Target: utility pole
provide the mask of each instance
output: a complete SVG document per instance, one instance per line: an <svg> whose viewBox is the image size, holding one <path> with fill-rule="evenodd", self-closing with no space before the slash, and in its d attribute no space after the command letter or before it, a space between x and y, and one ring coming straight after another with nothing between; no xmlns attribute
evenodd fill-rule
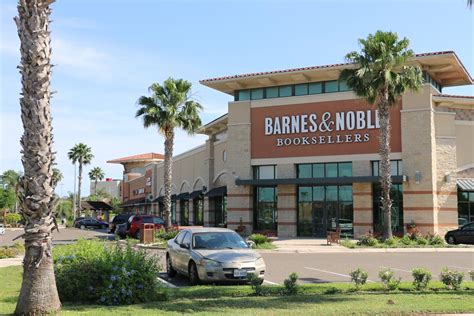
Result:
<svg viewBox="0 0 474 316"><path fill-rule="evenodd" d="M77 216L76 211L77 207L76 209L76 163L74 163L74 184L73 201L73 210L74 218L75 220Z"/></svg>

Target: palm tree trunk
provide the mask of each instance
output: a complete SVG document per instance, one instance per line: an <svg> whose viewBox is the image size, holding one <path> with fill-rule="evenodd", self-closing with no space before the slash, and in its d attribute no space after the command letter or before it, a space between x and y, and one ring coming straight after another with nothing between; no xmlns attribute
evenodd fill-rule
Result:
<svg viewBox="0 0 474 316"><path fill-rule="evenodd" d="M97 194L97 179L95 179L94 189L95 193L96 196Z"/></svg>
<svg viewBox="0 0 474 316"><path fill-rule="evenodd" d="M52 251L52 230L56 224L53 215L56 202L54 198L53 179L53 170L54 154L52 150L53 137L52 132L50 105L51 92L50 87L51 66L50 59L51 53L49 27L49 18L51 11L49 7L51 0L20 0L18 4L18 15L15 19L20 40L21 65L19 67L22 79L22 91L20 101L21 115L24 131L20 141L22 148L22 162L24 169L24 174L21 178L17 188L20 210L25 220L25 232L23 236L25 240L25 257L23 263L23 279L16 307L15 314L20 315L39 315L59 312L61 305L56 286L53 266Z"/></svg>
<svg viewBox="0 0 474 316"><path fill-rule="evenodd" d="M383 229L383 239L392 238L391 213L392 201L390 197L390 191L392 183L391 181L390 144L390 133L391 129L390 120L390 108L387 101L383 100L379 106L380 135L379 138L380 168L381 198L381 202L383 213L384 222Z"/></svg>
<svg viewBox="0 0 474 316"><path fill-rule="evenodd" d="M78 205L78 212L80 215L81 209L81 194L82 176L82 169L83 165L82 158L80 158L79 163L79 168L78 185L78 199L77 203Z"/></svg>
<svg viewBox="0 0 474 316"><path fill-rule="evenodd" d="M164 202L164 213L166 228L171 228L172 223L171 222L171 209L172 177L173 152L174 138L174 129L170 129L165 131L165 141L164 145L165 149L164 170L164 185L165 189Z"/></svg>

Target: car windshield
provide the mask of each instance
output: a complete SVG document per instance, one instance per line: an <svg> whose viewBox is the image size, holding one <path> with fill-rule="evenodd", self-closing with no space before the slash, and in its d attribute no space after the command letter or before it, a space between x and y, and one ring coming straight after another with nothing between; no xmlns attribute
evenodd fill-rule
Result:
<svg viewBox="0 0 474 316"><path fill-rule="evenodd" d="M163 219L162 219L158 217L144 217L143 219L143 223L149 223L160 224L164 224L164 223Z"/></svg>
<svg viewBox="0 0 474 316"><path fill-rule="evenodd" d="M233 232L204 232L202 233L197 233L193 234L193 249L235 249L250 248L247 244L237 233Z"/></svg>

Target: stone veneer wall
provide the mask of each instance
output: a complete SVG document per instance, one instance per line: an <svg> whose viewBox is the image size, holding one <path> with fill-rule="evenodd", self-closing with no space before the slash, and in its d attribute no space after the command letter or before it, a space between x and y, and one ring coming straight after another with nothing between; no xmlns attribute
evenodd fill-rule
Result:
<svg viewBox="0 0 474 316"><path fill-rule="evenodd" d="M364 234L371 232L374 233L373 220L373 200L372 183L353 183L352 187L353 191L353 213L354 237L357 238Z"/></svg>

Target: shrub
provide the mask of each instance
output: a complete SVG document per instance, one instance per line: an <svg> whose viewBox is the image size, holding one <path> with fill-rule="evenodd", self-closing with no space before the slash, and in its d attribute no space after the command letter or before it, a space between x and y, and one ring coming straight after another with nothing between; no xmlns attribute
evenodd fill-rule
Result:
<svg viewBox="0 0 474 316"><path fill-rule="evenodd" d="M428 239L429 239L429 244L435 246L444 245L445 243L444 239L440 236L436 234L432 235L430 235Z"/></svg>
<svg viewBox="0 0 474 316"><path fill-rule="evenodd" d="M156 239L160 239L169 240L175 238L176 236L179 232L180 231L176 228L169 229L168 231L164 228L160 228L159 230L155 232L155 237Z"/></svg>
<svg viewBox="0 0 474 316"><path fill-rule="evenodd" d="M429 244L429 240L422 236L418 236L415 240L416 240L416 244L419 245L427 245Z"/></svg>
<svg viewBox="0 0 474 316"><path fill-rule="evenodd" d="M256 243L252 245L252 248L255 249L274 249L278 248L272 243L270 242L266 242L261 244L256 244Z"/></svg>
<svg viewBox="0 0 474 316"><path fill-rule="evenodd" d="M248 279L250 283L252 291L255 296L263 296L265 293L264 288L262 284L263 280L253 273L251 273L248 275Z"/></svg>
<svg viewBox="0 0 474 316"><path fill-rule="evenodd" d="M4 220L6 224L13 225L15 226L22 218L20 214L14 213L9 213L5 215Z"/></svg>
<svg viewBox="0 0 474 316"><path fill-rule="evenodd" d="M297 283L298 275L294 272L292 272L287 279L284 280L284 288L282 294L285 295L296 295L298 292L298 287Z"/></svg>
<svg viewBox="0 0 474 316"><path fill-rule="evenodd" d="M271 241L271 239L264 235L260 234L251 234L248 239L252 241L257 245L263 244L266 243L270 243Z"/></svg>
<svg viewBox="0 0 474 316"><path fill-rule="evenodd" d="M459 290L461 287L462 282L464 277L464 273L456 271L450 270L447 268L443 268L440 275L440 279L444 285L445 284L449 289Z"/></svg>
<svg viewBox="0 0 474 316"><path fill-rule="evenodd" d="M474 281L474 270L472 270L468 273L470 274L471 281Z"/></svg>
<svg viewBox="0 0 474 316"><path fill-rule="evenodd" d="M342 290L338 288L334 287L331 287L327 289L324 292L324 294L335 294L342 293Z"/></svg>
<svg viewBox="0 0 474 316"><path fill-rule="evenodd" d="M395 280L394 273L391 269L385 269L379 272L379 278L380 278L385 289L390 291L395 290L397 289L401 281L401 278Z"/></svg>
<svg viewBox="0 0 474 316"><path fill-rule="evenodd" d="M345 239L341 241L341 245L344 247L352 249L355 248L356 245L354 243L347 239Z"/></svg>
<svg viewBox="0 0 474 316"><path fill-rule="evenodd" d="M130 245L121 248L118 244L107 246L104 242L81 240L75 244L62 247L54 254L56 280L60 299L64 301L88 303L97 303L106 305L134 304L159 299L163 292L157 279L159 272L158 260L154 257L148 255L143 251L134 251Z"/></svg>
<svg viewBox="0 0 474 316"><path fill-rule="evenodd" d="M366 283L368 277L368 273L360 268L357 269L350 272L351 280L355 284L356 288L356 289L360 289L360 287Z"/></svg>
<svg viewBox="0 0 474 316"><path fill-rule="evenodd" d="M423 268L416 268L412 270L413 282L413 284L416 290L421 291L427 288L428 284L431 280L432 276L431 272Z"/></svg>
<svg viewBox="0 0 474 316"><path fill-rule="evenodd" d="M395 237L389 237L391 238L387 238L384 242L384 245L389 246L396 246L399 242L399 238Z"/></svg>
<svg viewBox="0 0 474 316"><path fill-rule="evenodd" d="M18 242L13 245L14 246L0 247L0 259L13 258L23 253L24 253L24 246L22 243L18 243Z"/></svg>
<svg viewBox="0 0 474 316"><path fill-rule="evenodd" d="M362 235L358 243L359 245L372 247L377 245L378 244L378 240L371 234L365 234L363 235Z"/></svg>
<svg viewBox="0 0 474 316"><path fill-rule="evenodd" d="M413 244L413 242L409 235L405 235L398 241L402 244L405 245L409 245Z"/></svg>

